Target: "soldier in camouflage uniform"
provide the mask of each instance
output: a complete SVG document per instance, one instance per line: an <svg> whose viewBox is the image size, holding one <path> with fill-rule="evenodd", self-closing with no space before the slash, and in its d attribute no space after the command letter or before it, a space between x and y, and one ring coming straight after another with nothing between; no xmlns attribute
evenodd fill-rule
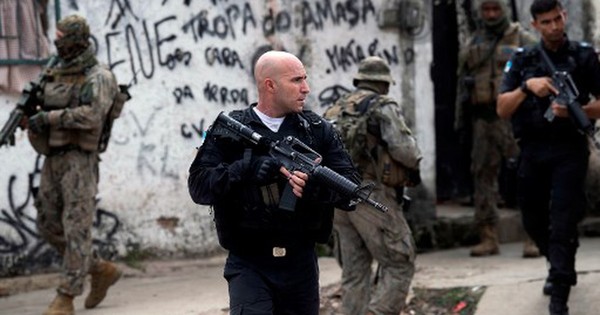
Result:
<svg viewBox="0 0 600 315"><path fill-rule="evenodd" d="M458 102L456 106L455 129L460 133L470 126L472 133L471 171L474 179L474 187L475 223L480 233L480 243L471 249L470 256L480 256L499 254L499 245L497 228L498 218L498 178L503 156L508 160L516 160L519 153L508 121L499 119L496 113L496 100L504 66L516 48L535 42L535 38L527 32L517 23L511 23L507 16L507 5L504 0L476 0L475 4L481 24L480 28L476 30L465 49L460 53L459 70ZM528 237L524 246L523 257L539 257L539 251Z"/></svg>
<svg viewBox="0 0 600 315"><path fill-rule="evenodd" d="M382 176L381 171L372 161L362 160L354 160L365 182L373 182L375 186L371 197L389 206L391 211L383 213L363 204L359 204L356 211L350 212L336 210L334 220L334 228L338 236L340 257L342 268L342 306L343 314L381 314L398 315L405 306L405 301L414 273L415 246L412 234L402 212L402 206L397 203L395 188L386 186L379 180ZM369 57L362 61L353 82L357 89L353 92L343 97L323 115L327 118L335 117L336 107L356 109L363 99L374 95L367 111L369 130L373 130L374 141L370 141L369 148L372 153L382 149L387 150L390 156L410 169L412 181L420 182L419 171L419 163L422 158L414 138L405 123L399 104L388 95L390 85L393 81L388 64L380 57ZM373 287L371 268L374 259L378 264L375 287Z"/></svg>
<svg viewBox="0 0 600 315"><path fill-rule="evenodd" d="M37 226L42 237L55 247L63 259L63 270L56 296L44 315L74 315L73 298L82 294L86 275L91 274L91 291L85 302L85 308L92 308L102 301L108 288L120 278L121 272L115 265L99 258L93 253L91 230L96 207L95 198L97 191L100 137L109 111L118 92L118 86L114 75L104 66L99 64L89 46L89 26L84 18L72 14L57 23L57 38L55 42L60 60L56 67L46 70L50 78L44 86L43 103L44 110L30 117L27 123L30 142L37 151L45 155L39 190L35 200L35 205L38 211Z"/></svg>

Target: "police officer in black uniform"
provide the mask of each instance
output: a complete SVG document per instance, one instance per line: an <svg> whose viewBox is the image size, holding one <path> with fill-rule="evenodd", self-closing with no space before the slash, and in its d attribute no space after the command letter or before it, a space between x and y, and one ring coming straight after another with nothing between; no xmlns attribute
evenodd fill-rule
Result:
<svg viewBox="0 0 600 315"><path fill-rule="evenodd" d="M244 143L219 134L216 128L211 128L190 168L188 184L190 195L197 204L212 205L220 244L229 251L223 275L228 282L231 314L284 314L317 315L319 311L319 291L317 258L314 250L315 242L327 242L331 232L334 206L351 211L350 200L343 199L325 187L311 181L307 174L297 171L292 174L276 160ZM257 60L254 73L258 89L259 102L246 109L231 112L230 116L264 136L277 140L287 136L294 136L322 155L322 164L354 182L359 183L359 177L339 137L330 124L314 113L303 108L309 90L304 66L293 54L270 50ZM290 184L298 200L294 211L279 209L279 202L283 186Z"/></svg>
<svg viewBox="0 0 600 315"><path fill-rule="evenodd" d="M582 106L583 111L591 120L600 117L600 102L591 98L600 99L600 65L594 49L587 44L568 40L565 32L566 14L558 0L536 0L531 4L532 25L541 35L541 43L519 50L507 64L497 104L497 112L501 118L511 118L514 133L521 149L521 159L518 172L519 187L518 191L524 226L550 264L548 280L544 288L545 293L551 295L549 310L552 315L568 315L567 303L571 286L576 285L575 257L578 244L577 224L584 216L584 183L587 170L589 153L587 136L579 132L571 119L567 108L553 100L558 93L547 65L542 59L541 48L545 51L559 71L567 71L572 77L580 93L577 100ZM551 121L543 116L549 108L555 118Z"/></svg>

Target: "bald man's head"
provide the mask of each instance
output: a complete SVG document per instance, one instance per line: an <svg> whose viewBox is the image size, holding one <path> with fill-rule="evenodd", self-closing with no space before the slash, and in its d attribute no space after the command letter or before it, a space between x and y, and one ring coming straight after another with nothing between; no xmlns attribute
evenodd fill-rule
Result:
<svg viewBox="0 0 600 315"><path fill-rule="evenodd" d="M301 61L293 54L281 51L268 51L259 57L255 65L254 74L257 86L259 99L257 109L271 117L280 117L292 112L300 112L304 105L306 96L310 91L307 81L306 71Z"/></svg>
<svg viewBox="0 0 600 315"><path fill-rule="evenodd" d="M280 71L280 68L286 64L286 61L290 61L292 60L301 63L301 61L294 55L288 52L271 50L267 52L260 56L256 63L254 73L255 80L258 85L267 78L277 79L277 76Z"/></svg>

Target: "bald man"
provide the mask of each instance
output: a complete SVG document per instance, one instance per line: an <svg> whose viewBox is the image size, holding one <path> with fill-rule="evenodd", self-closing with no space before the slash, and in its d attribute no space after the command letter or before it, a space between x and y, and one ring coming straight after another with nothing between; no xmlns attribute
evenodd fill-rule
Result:
<svg viewBox="0 0 600 315"><path fill-rule="evenodd" d="M189 170L188 188L194 203L212 206L220 245L229 252L224 271L224 277L229 282L230 314L284 314L315 315L319 314L319 290L317 257L314 250L315 243L328 241L331 232L334 207L353 211L350 201L342 198L304 173L296 171L291 173L263 149L257 149L240 140L231 138L211 127ZM354 182L359 183L359 177L334 128L318 115L304 108L309 90L306 71L301 61L292 54L279 51L268 51L256 61L254 76L258 92L258 102L245 109L232 111L229 115L265 137L276 140L289 136L296 137L322 156L321 163ZM279 202L285 185L291 186L297 199L294 211L281 209Z"/></svg>

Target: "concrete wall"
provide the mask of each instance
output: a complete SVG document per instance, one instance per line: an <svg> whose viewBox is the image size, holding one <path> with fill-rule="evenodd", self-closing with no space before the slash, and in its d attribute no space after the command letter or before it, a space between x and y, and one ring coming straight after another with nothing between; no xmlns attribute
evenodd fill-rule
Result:
<svg viewBox="0 0 600 315"><path fill-rule="evenodd" d="M61 16L77 13L87 17L94 35L98 59L112 67L120 83L132 83L133 100L127 103L121 117L115 123L108 150L102 156L97 215L94 232L95 245L106 255L125 255L130 251L145 250L170 254L209 254L219 248L209 209L193 204L187 192L188 168L202 140L203 133L219 112L246 107L257 99L252 77L253 61L263 52L271 48L282 49L296 54L306 64L311 90L309 102L314 110L320 113L341 95L352 89L352 78L362 57L375 54L388 60L397 83L391 90L390 95L402 100L425 157L423 163L424 195L434 199L435 191L432 87L428 73L431 52L428 25L414 34L399 32L397 27L379 27L377 18L383 8L397 7L398 1L372 0L289 0L267 1L233 0L177 0L145 1L139 0L83 1L60 1ZM16 146L0 148L0 267L27 267L34 262L51 262L55 259L36 232L32 194L38 183L43 159L32 150L24 132L17 131ZM0 122L6 121L18 95L0 95Z"/></svg>

